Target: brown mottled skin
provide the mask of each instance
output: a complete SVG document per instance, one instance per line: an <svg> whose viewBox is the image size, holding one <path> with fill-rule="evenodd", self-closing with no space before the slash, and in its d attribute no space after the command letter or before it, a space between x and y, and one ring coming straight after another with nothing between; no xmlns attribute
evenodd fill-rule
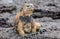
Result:
<svg viewBox="0 0 60 39"><path fill-rule="evenodd" d="M41 23L39 23L34 20L33 21L28 23L25 25L24 26L24 22L20 21L22 20L18 18L22 16L24 17L25 16L31 16L34 10L34 8L33 4L29 3L25 3L23 6L23 7L22 11L18 12L13 21L14 21L14 26L17 31L19 34L19 35L24 36L26 35L25 31L26 32L30 33L29 32L35 33L37 29L39 29L41 25L39 24ZM17 25L17 29L16 27ZM32 27L33 25L33 29ZM24 27L24 28L23 29L23 27Z"/></svg>

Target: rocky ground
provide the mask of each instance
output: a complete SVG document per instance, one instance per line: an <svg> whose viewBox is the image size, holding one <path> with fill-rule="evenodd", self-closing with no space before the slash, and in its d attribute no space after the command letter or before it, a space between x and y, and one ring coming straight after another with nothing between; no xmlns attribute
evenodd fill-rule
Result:
<svg viewBox="0 0 60 39"><path fill-rule="evenodd" d="M17 11L19 11L20 8L20 9L22 4L26 1L26 2L30 2L34 4L36 8L38 8L38 9L42 9L42 10L50 10L50 11L53 11L56 12L56 11L60 11L60 0L35 0L34 1L33 0L31 1L31 0L29 0L27 1L27 0L22 1L22 0L19 0L17 1L15 0L13 3L15 5L17 6L17 10L12 12L13 13L3 12L3 13L0 13L0 17L4 18L6 21L7 24L5 26L2 26L3 24L1 25L1 23L0 23L0 39L60 39L60 19L53 19L49 17L47 18L47 17L43 17L43 18L37 18L35 20L40 23L42 26L40 27L40 30L39 30L40 31L35 33L35 34L30 34L27 36L26 37L22 37L17 34L16 31L14 30L14 27L12 26L13 25L13 20L15 16ZM3 1L4 4L6 3L6 1ZM54 4L50 6L49 4ZM8 1L7 4L9 5L8 3L9 3ZM3 3L0 1L0 3ZM10 1L10 4L12 1ZM11 24L11 25L8 25L8 24ZM53 6L54 5L54 6ZM6 26L7 25L7 26Z"/></svg>
<svg viewBox="0 0 60 39"><path fill-rule="evenodd" d="M42 18L36 18L35 20L41 24L42 25L38 33L37 31L35 34L29 34L28 36L24 37L19 36L14 29L14 27L13 26L9 27L11 26L7 27L4 27L6 26L2 27L0 25L0 39L60 39L60 19L53 20L52 18L48 17L44 17ZM15 15L14 15L7 13L3 14L5 13L1 14L0 15L0 16L4 17L5 19L7 15L9 19L8 21L7 19L7 23L9 23L13 24L13 19Z"/></svg>

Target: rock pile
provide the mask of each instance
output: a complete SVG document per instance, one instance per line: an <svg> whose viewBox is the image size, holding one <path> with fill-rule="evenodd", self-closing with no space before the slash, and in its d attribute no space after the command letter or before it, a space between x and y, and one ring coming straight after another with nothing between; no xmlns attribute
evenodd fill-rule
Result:
<svg viewBox="0 0 60 39"><path fill-rule="evenodd" d="M9 28L7 27L12 27L12 25L11 24L6 22L6 19L5 19L1 17L0 20L0 27Z"/></svg>

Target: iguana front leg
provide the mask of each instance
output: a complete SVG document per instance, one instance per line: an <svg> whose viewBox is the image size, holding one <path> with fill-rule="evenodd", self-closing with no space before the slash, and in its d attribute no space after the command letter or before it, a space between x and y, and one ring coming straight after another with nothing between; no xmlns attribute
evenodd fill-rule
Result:
<svg viewBox="0 0 60 39"><path fill-rule="evenodd" d="M23 24L20 20L17 27L17 31L19 32L19 35L24 36L25 36L25 33L23 29Z"/></svg>
<svg viewBox="0 0 60 39"><path fill-rule="evenodd" d="M41 24L40 23L35 21L34 19L32 23L33 24L32 33L34 33L39 29L40 29Z"/></svg>

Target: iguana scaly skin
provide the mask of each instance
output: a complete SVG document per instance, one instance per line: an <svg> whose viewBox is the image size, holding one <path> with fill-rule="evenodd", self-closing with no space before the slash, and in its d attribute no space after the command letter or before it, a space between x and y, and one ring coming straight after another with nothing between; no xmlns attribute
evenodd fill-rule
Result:
<svg viewBox="0 0 60 39"><path fill-rule="evenodd" d="M31 3L27 3L23 4L22 10L19 12L17 14L14 19L14 24L15 30L20 34L18 35L25 36L26 33L24 32L31 33L29 32L35 33L37 29L39 29L41 25L39 25L41 24L35 21L36 20L31 19L31 15L33 14L34 9L34 5Z"/></svg>

